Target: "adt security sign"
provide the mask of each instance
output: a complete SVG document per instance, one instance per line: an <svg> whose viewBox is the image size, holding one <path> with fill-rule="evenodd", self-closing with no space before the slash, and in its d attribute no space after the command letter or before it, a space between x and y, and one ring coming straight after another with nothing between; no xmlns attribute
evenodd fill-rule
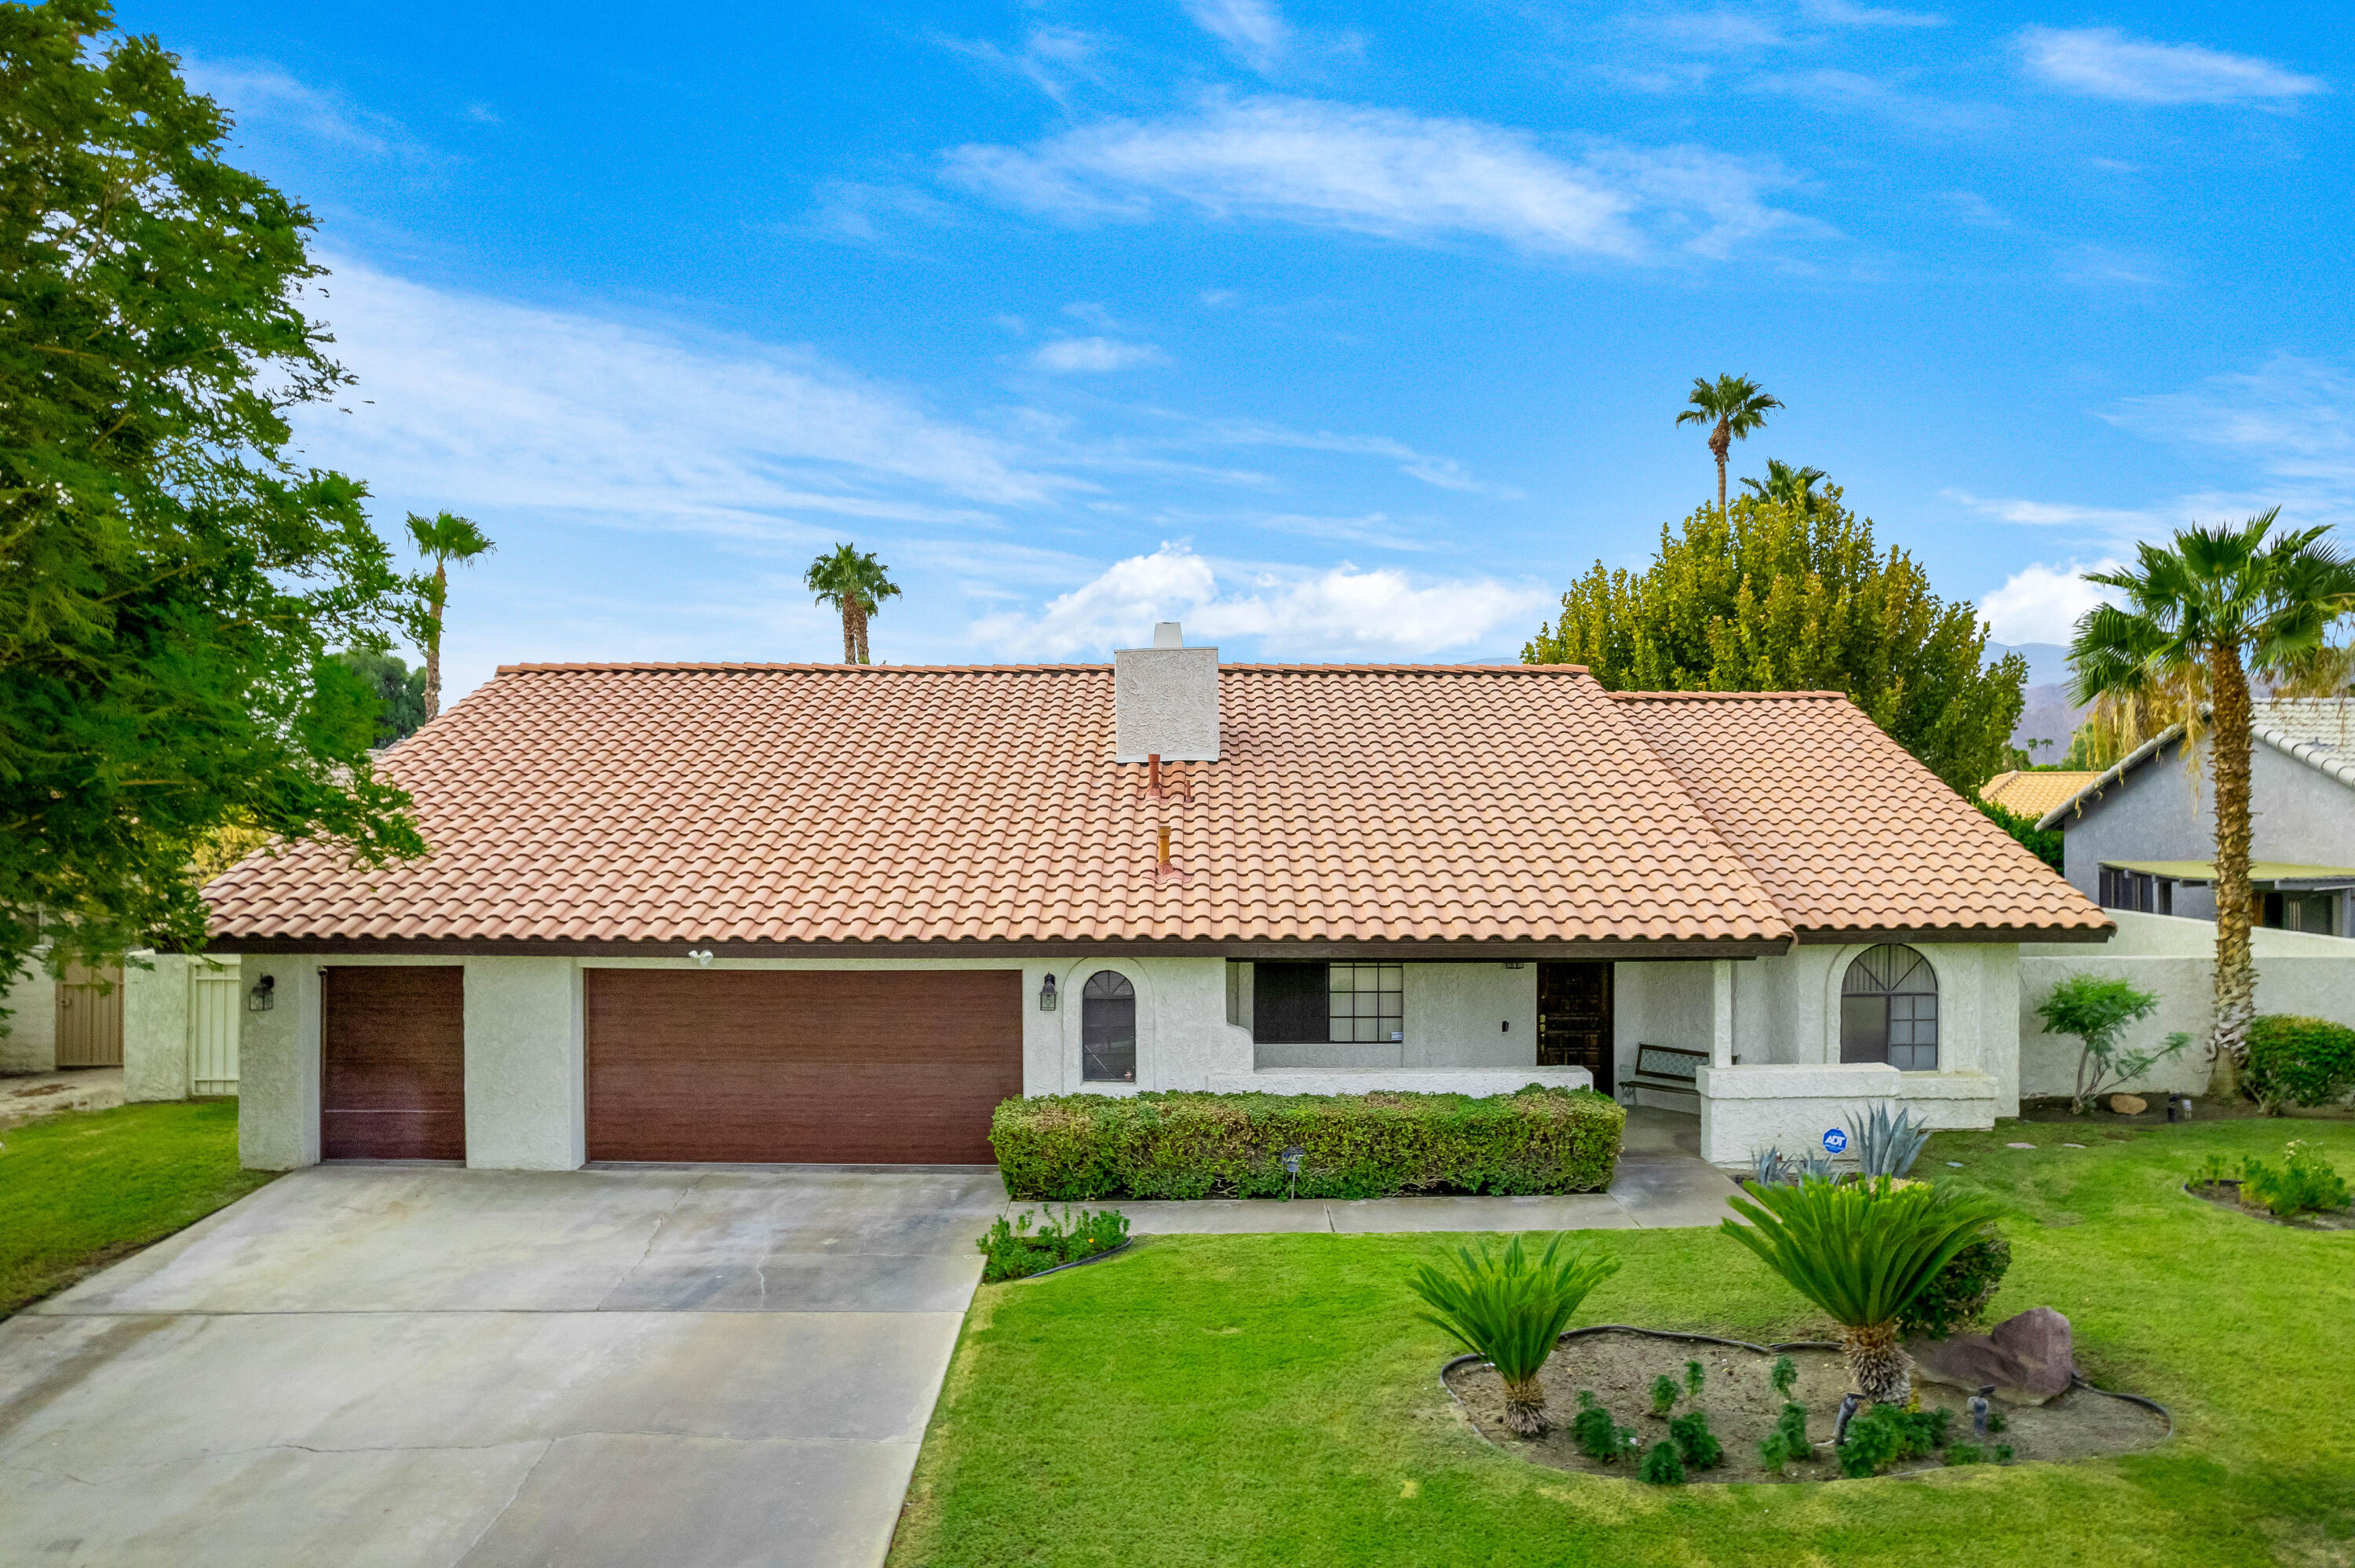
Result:
<svg viewBox="0 0 2355 1568"><path fill-rule="evenodd" d="M1822 1138L1822 1146L1829 1153L1837 1155L1844 1151L1848 1143L1847 1134L1839 1128L1827 1129Z"/></svg>

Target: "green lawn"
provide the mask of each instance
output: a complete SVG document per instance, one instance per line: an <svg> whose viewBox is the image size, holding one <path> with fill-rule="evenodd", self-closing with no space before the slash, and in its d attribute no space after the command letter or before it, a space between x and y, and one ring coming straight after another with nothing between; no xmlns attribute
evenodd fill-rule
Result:
<svg viewBox="0 0 2355 1568"><path fill-rule="evenodd" d="M1401 1281L1409 1267L1461 1237L1157 1237L1105 1264L979 1290L930 1432L890 1561L898 1568L957 1564L1904 1564L2220 1563L2350 1564L2355 1550L2355 1235L2273 1227L2185 1196L2179 1187L2205 1152L2275 1154L2289 1136L2307 1137L2355 1173L2355 1125L2273 1121L2114 1131L2047 1125L1937 1137L1915 1173L1979 1185L2012 1202L2015 1264L1996 1305L1998 1316L2049 1303L2073 1320L2080 1367L2098 1383L2155 1396L2176 1413L2176 1436L2154 1451L2072 1465L1960 1468L1870 1481L1657 1489L1538 1467L1488 1446L1462 1427L1434 1374L1452 1347L1414 1319ZM1734 1243L1712 1231L1593 1233L1625 1265L1578 1319L1724 1331L1749 1338L1822 1336L1829 1328Z"/></svg>
<svg viewBox="0 0 2355 1568"><path fill-rule="evenodd" d="M233 1099L128 1106L103 1112L56 1114L0 1131L0 1316L5 1316L139 1248L170 1234L272 1180L274 1173L238 1168L237 1105Z"/></svg>

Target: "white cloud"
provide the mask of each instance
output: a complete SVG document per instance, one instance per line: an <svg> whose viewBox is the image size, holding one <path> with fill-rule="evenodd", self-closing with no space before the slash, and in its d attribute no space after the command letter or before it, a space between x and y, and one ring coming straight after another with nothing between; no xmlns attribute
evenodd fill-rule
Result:
<svg viewBox="0 0 2355 1568"><path fill-rule="evenodd" d="M1490 236L1532 252L1638 259L1669 242L1703 254L1720 254L1739 239L1805 225L1794 215L1767 205L1762 193L1785 178L1775 167L1693 148L1643 149L1595 143L1576 161L1551 155L1526 132L1465 120L1440 119L1293 98L1215 101L1193 114L1150 122L1109 120L1078 127L1026 148L970 144L945 154L949 177L1017 205L1071 220L1146 221L1168 204L1217 217L1262 217L1422 241L1463 235Z"/></svg>
<svg viewBox="0 0 2355 1568"><path fill-rule="evenodd" d="M2062 90L2108 99L2160 105L2200 103L2276 103L2327 90L2327 84L2318 78L2296 73L2264 60L2190 45L2170 45L2137 40L2109 26L2062 30L2033 26L2020 32L2017 41L2030 74Z"/></svg>
<svg viewBox="0 0 2355 1568"><path fill-rule="evenodd" d="M1186 0L1186 13L1199 26L1227 44L1254 71L1266 72L1280 59L1290 38L1292 31L1275 6L1263 0Z"/></svg>
<svg viewBox="0 0 2355 1568"><path fill-rule="evenodd" d="M1505 628L1534 623L1547 599L1540 589L1478 577L1417 584L1398 570L1362 571L1345 562L1321 573L1224 572L1180 542L1116 562L1091 581L1052 600L1035 615L1010 613L985 618L973 628L976 638L1006 658L1061 659L1144 644L1156 620L1181 620L1191 642L1242 638L1272 656L1314 659L1420 659L1486 646Z"/></svg>
<svg viewBox="0 0 2355 1568"><path fill-rule="evenodd" d="M376 157L395 154L412 159L423 155L424 150L393 118L351 106L337 94L308 85L275 65L265 62L216 61L183 55L182 72L190 89L216 100L242 130L272 125L291 128L315 140L349 148Z"/></svg>
<svg viewBox="0 0 2355 1568"><path fill-rule="evenodd" d="M2166 525L2156 514L2137 510L2104 508L2011 498L1982 498L1955 488L1942 492L1945 498L2001 521L2036 526L2091 529L2133 538Z"/></svg>
<svg viewBox="0 0 2355 1568"><path fill-rule="evenodd" d="M1828 24L1860 26L1933 27L1945 26L1947 19L1942 15L1853 5L1845 0L1804 0L1801 9L1809 19Z"/></svg>
<svg viewBox="0 0 2355 1568"><path fill-rule="evenodd" d="M1167 355L1151 344L1127 342L1099 336L1058 339L1039 345L1028 362L1035 368L1057 373L1116 371L1139 366L1167 364Z"/></svg>
<svg viewBox="0 0 2355 1568"><path fill-rule="evenodd" d="M2012 644L2036 642L2065 644L2072 639L2077 619L2099 603L2115 599L2115 592L2084 581L2083 571L2115 571L2120 562L2108 557L2083 566L2073 561L2062 568L2037 563L2011 575L2000 587L1984 595L1978 602L1979 615L1990 624L1993 641Z"/></svg>
<svg viewBox="0 0 2355 1568"><path fill-rule="evenodd" d="M2216 376L2188 391L2128 398L2107 418L2119 427L2152 439L2210 449L2238 459L2254 471L2244 490L2191 498L2203 518L2257 511L2280 503L2286 520L2300 524L2355 522L2355 375L2337 366L2287 354L2276 355L2254 371Z"/></svg>

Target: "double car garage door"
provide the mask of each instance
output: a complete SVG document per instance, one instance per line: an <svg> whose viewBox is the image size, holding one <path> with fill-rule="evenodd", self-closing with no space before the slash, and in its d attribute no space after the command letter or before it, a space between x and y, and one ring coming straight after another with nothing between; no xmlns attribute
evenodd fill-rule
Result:
<svg viewBox="0 0 2355 1568"><path fill-rule="evenodd" d="M998 1101L1022 1093L1019 970L659 970L590 969L584 974L588 1158L599 1160L893 1163L990 1163L989 1117ZM464 981L458 966L331 968L323 976L322 1151L325 1158L464 1158Z"/></svg>

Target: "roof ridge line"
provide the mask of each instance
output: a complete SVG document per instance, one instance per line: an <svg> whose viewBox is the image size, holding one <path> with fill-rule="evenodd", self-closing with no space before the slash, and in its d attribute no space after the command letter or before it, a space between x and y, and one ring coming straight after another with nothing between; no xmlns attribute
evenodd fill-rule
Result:
<svg viewBox="0 0 2355 1568"><path fill-rule="evenodd" d="M917 673L1046 673L1109 672L1114 666L1108 662L928 664L858 664L815 661L647 661L607 662L576 661L526 662L496 665L495 674L665 673L826 673L850 674ZM1436 673L1518 675L1588 675L1588 666L1574 664L1367 662L1293 663L1239 662L1220 663L1221 671L1261 673Z"/></svg>

